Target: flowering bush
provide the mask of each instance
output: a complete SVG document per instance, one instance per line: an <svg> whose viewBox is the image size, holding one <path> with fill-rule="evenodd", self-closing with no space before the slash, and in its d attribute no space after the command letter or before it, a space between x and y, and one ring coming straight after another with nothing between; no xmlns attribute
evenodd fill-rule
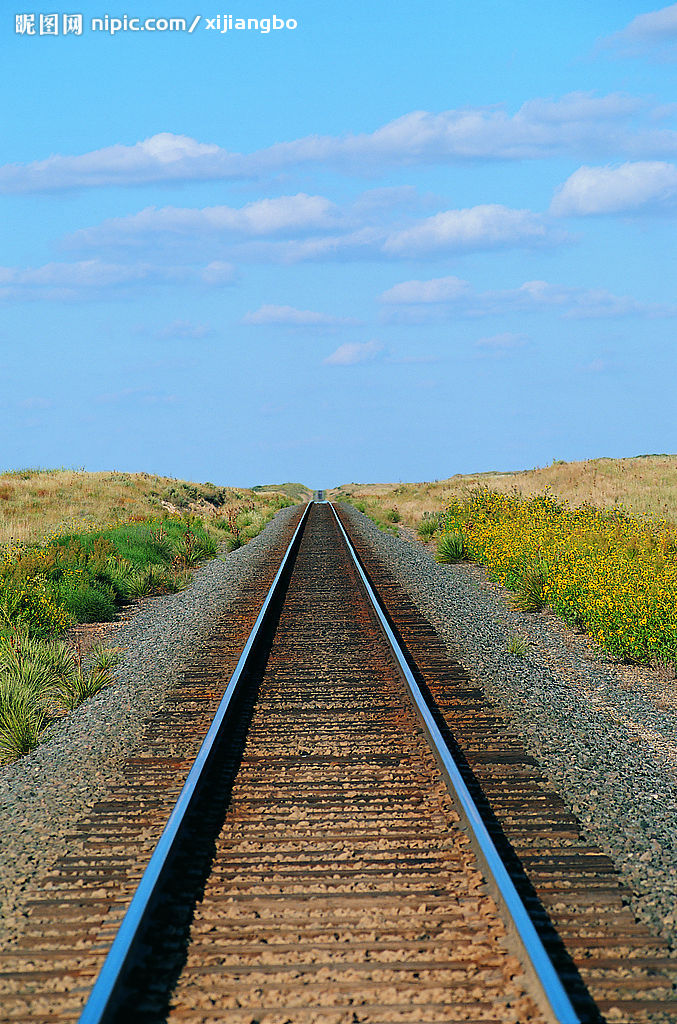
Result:
<svg viewBox="0 0 677 1024"><path fill-rule="evenodd" d="M523 607L538 586L535 608L546 604L569 624L580 626L592 635L606 650L618 657L640 662L677 662L677 527L664 521L649 521L627 514L624 510L604 511L588 506L569 508L546 493L529 499L477 489L464 500L454 502L446 509L444 531L462 531L468 557L487 566L497 580L516 592L517 605Z"/></svg>
<svg viewBox="0 0 677 1024"><path fill-rule="evenodd" d="M40 576L18 578L14 576L8 579L0 576L0 637L13 635L16 631L29 633L36 637L46 637L64 630L71 624L71 618L54 593Z"/></svg>

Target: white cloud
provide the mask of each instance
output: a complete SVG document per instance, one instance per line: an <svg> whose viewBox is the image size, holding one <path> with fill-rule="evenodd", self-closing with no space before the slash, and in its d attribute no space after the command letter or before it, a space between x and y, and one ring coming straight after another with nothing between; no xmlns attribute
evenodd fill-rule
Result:
<svg viewBox="0 0 677 1024"><path fill-rule="evenodd" d="M224 268L229 267L232 281L232 268L227 264L222 265L217 276L211 281L210 271L214 264L207 267L159 265L148 263L107 263L96 259L73 262L55 262L37 267L20 268L14 267L0 267L0 300L19 300L74 301L86 299L98 299L124 296L150 286L173 284L213 284L226 283Z"/></svg>
<svg viewBox="0 0 677 1024"><path fill-rule="evenodd" d="M677 315L677 307L667 307L656 304L640 302L628 296L618 296L603 289L571 287L550 284L544 281L529 281L513 291L498 292L494 293L497 303L505 302L521 309L544 307L560 308L565 318L584 319L638 315L651 317Z"/></svg>
<svg viewBox="0 0 677 1024"><path fill-rule="evenodd" d="M374 227L370 225L353 230L349 229L341 233L278 242L274 241L247 244L239 247L236 251L239 258L265 262L292 263L310 261L345 261L378 257L381 253L387 233L382 227Z"/></svg>
<svg viewBox="0 0 677 1024"><path fill-rule="evenodd" d="M202 282L209 286L214 286L229 285L234 283L236 274L235 267L231 263L214 259L201 270L199 275Z"/></svg>
<svg viewBox="0 0 677 1024"><path fill-rule="evenodd" d="M32 192L114 185L136 185L150 182L192 180L201 178L238 177L239 156L228 153L217 145L200 143L190 137L164 132L131 145L117 144L76 156L52 155L45 159L24 165L7 164L0 168L0 190L10 192Z"/></svg>
<svg viewBox="0 0 677 1024"><path fill-rule="evenodd" d="M366 134L335 136L311 136L277 144L251 154L232 153L216 144L164 132L130 145L117 144L76 156L56 154L27 164L0 165L0 191L25 193L91 187L189 181L254 179L300 165L326 166L350 172L371 173L392 165L433 164L483 159L494 160L539 159L555 155L625 153L629 155L664 156L677 152L677 131L648 132L641 119L645 114L650 122L654 108L648 101L618 93L599 96L589 92L575 92L556 99L530 99L512 114L499 106L453 109L440 112L412 111ZM666 36L672 13L664 16L662 34Z"/></svg>
<svg viewBox="0 0 677 1024"><path fill-rule="evenodd" d="M640 162L626 163L618 167L597 167L583 166L573 173L555 193L551 206L551 212L557 215L585 215L614 213L637 210L643 208L674 207L677 196L677 166L668 162Z"/></svg>
<svg viewBox="0 0 677 1024"><path fill-rule="evenodd" d="M647 38L652 39L669 37L677 39L677 4L672 4L658 10L637 16L629 24L624 31L624 35L629 38Z"/></svg>
<svg viewBox="0 0 677 1024"><path fill-rule="evenodd" d="M441 298L449 279L439 278L427 282L419 281L402 282L382 294L380 298L383 303L396 308L385 315L388 320L394 322L421 322L453 316L477 317L491 315L502 315L517 311L526 312L553 309L566 318L586 319L610 317L639 316L652 317L677 316L677 307L641 302L628 296L617 296L605 290L557 285L538 280L525 282L517 288L482 292L475 292L464 282L460 282L458 287L449 287L447 299Z"/></svg>
<svg viewBox="0 0 677 1024"><path fill-rule="evenodd" d="M540 215L527 210L514 210L498 205L482 205L473 208L444 211L401 229L388 230L378 226L369 225L345 233L287 242L268 251L271 256L289 262L328 259L344 260L385 256L391 258L434 257L453 252L467 252L525 246L530 247L561 242L567 236L551 229Z"/></svg>
<svg viewBox="0 0 677 1024"><path fill-rule="evenodd" d="M669 58L677 57L677 3L636 16L626 27L604 41L629 56L652 53Z"/></svg>
<svg viewBox="0 0 677 1024"><path fill-rule="evenodd" d="M390 234L383 247L387 254L414 256L447 251L471 250L535 244L547 241L549 234L548 229L540 216L527 210L515 210L499 205L493 204L464 209L444 211L424 220L410 228Z"/></svg>
<svg viewBox="0 0 677 1024"><path fill-rule="evenodd" d="M539 98L525 102L520 109L520 114L525 121L536 124L564 126L617 121L622 120L639 112L645 104L642 100L622 93L614 93L603 96L597 96L589 92L575 92L566 95L557 100Z"/></svg>
<svg viewBox="0 0 677 1024"><path fill-rule="evenodd" d="M145 264L134 264L130 265L110 264L94 259L72 263L51 263L38 267L23 268L0 267L0 286L36 287L63 287L76 286L84 288L95 288L112 286L157 277L158 268Z"/></svg>
<svg viewBox="0 0 677 1024"><path fill-rule="evenodd" d="M240 261L295 263L304 261L397 258L522 246L560 243L566 236L553 230L541 215L525 210L514 210L501 205L481 205L467 209L447 210L417 221L409 213L400 217L400 225L393 225L393 205L355 201L342 209L321 196L300 195L258 200L240 209L223 206L203 208L150 207L130 216L104 221L99 225L79 230L65 239L65 247L71 250L146 248L156 250L160 239L165 247L172 243L185 260L188 253L204 257L206 247Z"/></svg>
<svg viewBox="0 0 677 1024"><path fill-rule="evenodd" d="M334 206L327 198L300 193L296 195L254 201L241 208L219 206L202 208L150 207L129 216L109 219L94 227L79 230L66 239L68 245L77 248L143 243L161 236L182 240L187 237L257 237L294 235L310 231L325 230L335 225Z"/></svg>
<svg viewBox="0 0 677 1024"><path fill-rule="evenodd" d="M285 326L294 327L331 327L348 324L355 323L353 319L338 317L324 313L307 310L301 310L290 306L272 305L263 305L258 310L244 314L243 323L258 325Z"/></svg>
<svg viewBox="0 0 677 1024"><path fill-rule="evenodd" d="M0 299L74 299L98 296L109 291L144 285L167 283L177 279L177 272L171 267L162 268L148 263L116 264L94 260L69 263L51 263L38 267L20 268L0 267Z"/></svg>
<svg viewBox="0 0 677 1024"><path fill-rule="evenodd" d="M364 343L347 343L340 346L322 362L328 365L351 365L374 360L383 350L383 345L375 339Z"/></svg>
<svg viewBox="0 0 677 1024"><path fill-rule="evenodd" d="M392 287L381 295L381 301L392 304L441 303L452 301L468 293L470 289L469 283L453 276L449 276L426 281L414 280L400 283Z"/></svg>

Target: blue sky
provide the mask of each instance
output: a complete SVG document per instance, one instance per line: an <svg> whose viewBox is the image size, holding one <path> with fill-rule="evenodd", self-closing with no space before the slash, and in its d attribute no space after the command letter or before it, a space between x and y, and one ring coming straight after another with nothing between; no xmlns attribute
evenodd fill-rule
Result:
<svg viewBox="0 0 677 1024"><path fill-rule="evenodd" d="M4 366L0 420L3 467L62 465L149 472L242 485L293 478L321 487L348 481L432 479L484 469L516 469L573 459L677 450L674 408L677 173L677 4L661 8L618 0L564 3L427 0L425 4L297 1L274 7L187 6L182 0L33 7L30 0L1 15L0 76L4 109L0 164L0 338ZM145 30L94 31L94 20L125 15ZM227 14L260 22L258 29L219 31ZM82 13L82 34L63 34L63 16ZM40 15L57 14L58 35L40 33ZM35 34L17 31L16 15L34 15ZM185 19L186 31L157 30L171 18ZM261 31L273 14L291 27Z"/></svg>

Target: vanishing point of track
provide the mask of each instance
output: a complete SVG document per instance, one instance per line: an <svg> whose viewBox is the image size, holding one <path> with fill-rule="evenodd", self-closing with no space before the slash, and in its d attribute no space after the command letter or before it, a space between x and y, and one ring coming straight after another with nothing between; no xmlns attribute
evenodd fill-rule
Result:
<svg viewBox="0 0 677 1024"><path fill-rule="evenodd" d="M193 763L225 690L230 703L200 779L141 923L107 1011L95 991L81 1021L298 1024L569 1021L676 1021L668 948L636 922L610 861L581 838L577 825L498 714L448 654L432 629L365 545L356 543L363 566L385 605L391 633L404 644L407 665L398 668L330 505L314 504L280 574L274 559L261 568L261 580L231 609L215 609L214 632L164 711L149 722L141 754L128 760L118 785L79 822L71 855L62 858L44 880L19 937L0 956L0 1021L77 1021L131 897ZM428 742L432 730L455 754L460 786L473 794L482 816L477 827L489 834L527 911L564 999L549 1006L493 881L487 887L487 859L451 797ZM238 657L269 585L278 576L279 596L270 602L259 638L244 660ZM412 705L406 677L425 694L428 725ZM242 671L237 691L229 686L232 670Z"/></svg>

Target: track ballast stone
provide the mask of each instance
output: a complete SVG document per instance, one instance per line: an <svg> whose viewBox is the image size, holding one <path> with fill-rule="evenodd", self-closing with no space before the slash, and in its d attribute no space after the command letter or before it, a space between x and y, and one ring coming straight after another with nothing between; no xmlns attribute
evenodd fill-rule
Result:
<svg viewBox="0 0 677 1024"><path fill-rule="evenodd" d="M626 690L621 671L589 638L576 635L555 617L522 613L512 607L509 592L490 581L485 568L473 564L437 565L428 549L382 532L371 520L351 507L345 506L355 531L367 541L446 642L451 653L511 720L552 784L582 822L591 839L609 855L634 895L633 910L654 930L677 945L677 714L673 708L658 709L641 683ZM529 642L528 654L522 659L508 653L508 645L517 633Z"/></svg>
<svg viewBox="0 0 677 1024"><path fill-rule="evenodd" d="M178 593L142 600L134 617L120 626L113 643L123 649L123 658L116 670L114 683L52 726L45 741L29 755L0 770L0 939L21 924L21 907L32 885L65 850L76 819L120 779L116 768L137 744L148 720L159 707L191 657L212 632L215 616L225 610L257 574L257 569L267 554L279 547L296 508L283 509L259 535L224 559L214 558L195 569L190 586Z"/></svg>

